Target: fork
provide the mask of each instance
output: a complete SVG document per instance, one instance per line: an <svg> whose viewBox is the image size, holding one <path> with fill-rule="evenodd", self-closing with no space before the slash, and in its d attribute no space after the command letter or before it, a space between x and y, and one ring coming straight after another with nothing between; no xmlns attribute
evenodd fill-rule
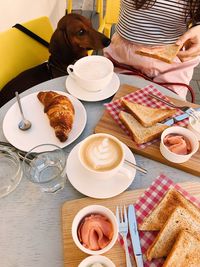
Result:
<svg viewBox="0 0 200 267"><path fill-rule="evenodd" d="M173 108L179 109L186 113L190 116L195 120L196 120L200 121L200 118L196 111L191 107L187 106L177 106L172 103L169 102L161 98L156 95L150 93L147 95L158 100Z"/></svg>
<svg viewBox="0 0 200 267"><path fill-rule="evenodd" d="M128 221L126 208L125 205L122 209L121 205L119 208L117 205L116 212L116 216L118 224L119 229L119 233L123 239L125 249L126 261L126 267L132 267L130 256L128 249L127 239L128 229Z"/></svg>

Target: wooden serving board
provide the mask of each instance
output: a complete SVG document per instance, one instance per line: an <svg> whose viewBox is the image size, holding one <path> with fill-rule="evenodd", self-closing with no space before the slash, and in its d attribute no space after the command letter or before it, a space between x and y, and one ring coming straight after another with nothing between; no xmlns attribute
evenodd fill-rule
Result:
<svg viewBox="0 0 200 267"><path fill-rule="evenodd" d="M156 142L149 146L144 149L139 149L129 136L123 131L113 119L109 113L105 110L100 120L96 126L94 130L95 133L107 133L115 136L124 143L134 152L141 155L146 157L160 162L165 164L182 170L197 176L200 176L200 147L196 154L188 161L184 163L180 164L170 162L161 155L159 147L161 142ZM121 85L120 88L114 97L113 101L133 92L139 89L128 85ZM200 107L200 105L192 104L192 103L168 97L173 101L174 104L182 106L187 105L193 107Z"/></svg>
<svg viewBox="0 0 200 267"><path fill-rule="evenodd" d="M77 267L80 262L89 255L84 253L78 249L73 241L71 232L72 222L74 217L79 210L84 207L90 205L96 204L105 206L111 209L114 213L117 205L127 205L135 203L139 197L146 189L141 189L135 190L125 192L117 196L110 199L101 200L89 198L84 198L76 200L71 201L67 201L63 204L61 217L62 223L62 229L64 252L64 267ZM114 247L108 252L104 254L109 258L115 263L116 267L122 267L126 266L125 261L125 257L124 252L121 246L117 242ZM181 187L200 200L200 183L194 182L196 183L187 182L179 184Z"/></svg>

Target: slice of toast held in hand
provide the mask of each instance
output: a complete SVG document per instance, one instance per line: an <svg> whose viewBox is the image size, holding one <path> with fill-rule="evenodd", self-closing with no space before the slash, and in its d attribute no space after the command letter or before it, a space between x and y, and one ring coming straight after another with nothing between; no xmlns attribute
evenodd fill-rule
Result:
<svg viewBox="0 0 200 267"><path fill-rule="evenodd" d="M177 206L183 207L184 208L188 210L195 218L200 220L200 209L184 197L180 192L173 188L170 188L162 199L154 209L144 220L139 226L139 230L148 231L157 231L161 229L171 214Z"/></svg>
<svg viewBox="0 0 200 267"><path fill-rule="evenodd" d="M174 58L175 58L181 48L181 46L174 44L170 44L168 45L164 45L156 47L149 47L141 48L140 50L136 50L135 53L140 55L149 57L157 59L163 61L167 63L172 63Z"/></svg>
<svg viewBox="0 0 200 267"><path fill-rule="evenodd" d="M146 255L148 260L150 261L155 258L167 257L175 242L177 237L181 230L187 230L189 231L198 238L200 238L200 222L195 219L187 210L181 207L177 207L170 216L156 237L153 242L147 250Z"/></svg>
<svg viewBox="0 0 200 267"><path fill-rule="evenodd" d="M176 113L176 110L174 109L168 109L152 108L135 103L122 99L121 103L125 110L135 117L144 127L149 127L154 125L158 122L160 122L164 120L169 117L170 117Z"/></svg>
<svg viewBox="0 0 200 267"><path fill-rule="evenodd" d="M119 116L120 119L122 123L123 123L130 133L134 141L138 144L142 144L148 142L157 138L160 136L164 129L165 129L169 126L167 126L163 124L157 124L153 126L149 127L145 127L141 124L130 114L126 112L122 111L120 111Z"/></svg>
<svg viewBox="0 0 200 267"><path fill-rule="evenodd" d="M188 231L181 231L178 236L175 243L166 260L164 263L163 267L187 267L191 266L196 267L200 267L200 241L198 238Z"/></svg>

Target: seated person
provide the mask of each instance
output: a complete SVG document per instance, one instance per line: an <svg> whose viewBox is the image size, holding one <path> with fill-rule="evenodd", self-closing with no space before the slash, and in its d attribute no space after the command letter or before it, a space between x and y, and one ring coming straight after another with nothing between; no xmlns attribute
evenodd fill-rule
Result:
<svg viewBox="0 0 200 267"><path fill-rule="evenodd" d="M111 45L104 49L104 55L118 62L131 66L151 78L156 82L161 82L182 83L189 84L192 77L194 68L199 64L200 60L200 1L196 0L137 0L121 0L120 14L118 23L116 26L116 33L113 35ZM171 64L156 59L143 56L136 54L135 51L141 48L158 46L173 43L183 46ZM187 87L174 85L168 86L183 98L186 98L187 92ZM192 28L188 28L192 22Z"/></svg>

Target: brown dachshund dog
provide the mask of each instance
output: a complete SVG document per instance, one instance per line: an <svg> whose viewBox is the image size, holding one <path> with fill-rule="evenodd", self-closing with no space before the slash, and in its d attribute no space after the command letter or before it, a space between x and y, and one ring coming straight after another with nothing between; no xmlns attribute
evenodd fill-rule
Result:
<svg viewBox="0 0 200 267"><path fill-rule="evenodd" d="M27 70L23 72L13 79L7 84L4 87L0 92L0 106L4 105L8 101L15 96L15 91L22 92L31 87L45 81L61 76L68 75L66 70L68 65L73 63L77 60L82 57L87 56L88 50L98 50L103 48L109 45L111 41L104 35L95 30L92 26L91 22L86 18L78 14L68 14L63 17L58 23L57 28L53 34L50 41L49 48L50 56L48 61L40 65Z"/></svg>

